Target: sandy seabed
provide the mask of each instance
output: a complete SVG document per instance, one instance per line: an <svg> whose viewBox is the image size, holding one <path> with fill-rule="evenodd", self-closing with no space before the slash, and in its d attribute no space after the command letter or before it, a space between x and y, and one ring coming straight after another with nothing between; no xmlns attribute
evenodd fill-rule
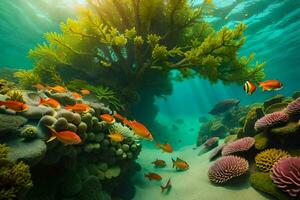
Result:
<svg viewBox="0 0 300 200"><path fill-rule="evenodd" d="M208 160L210 152L207 152L199 156L198 155L200 149L193 149L194 146L187 146L170 154L163 153L158 149L151 149L143 148L138 160L137 161L142 167L142 169L134 178L136 189L136 194L134 200L157 200L161 199L166 200L269 200L272 198L264 196L255 190L249 185L247 177L231 185L221 186L213 185L209 180L207 174L208 168L213 163ZM172 168L172 164L171 157L175 158L179 157L188 162L190 166L190 170L179 172ZM144 173L153 172L160 174L163 178L161 181L150 181L144 178ZM150 163L157 158L167 161L167 166L161 169L152 167L154 165ZM170 177L171 178L172 188L168 193L164 194L161 193L160 185L164 185Z"/></svg>

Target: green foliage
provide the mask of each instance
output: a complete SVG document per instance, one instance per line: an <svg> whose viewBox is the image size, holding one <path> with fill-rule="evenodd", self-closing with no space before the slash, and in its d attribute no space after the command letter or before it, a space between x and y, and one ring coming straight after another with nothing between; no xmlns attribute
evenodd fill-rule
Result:
<svg viewBox="0 0 300 200"><path fill-rule="evenodd" d="M0 199L7 200L11 200L16 199L18 194L23 190L31 187L32 185L31 177L29 169L29 166L22 162L14 163L11 162L7 160L7 155L9 150L7 146L0 144L0 163L1 161L0 170Z"/></svg>
<svg viewBox="0 0 300 200"><path fill-rule="evenodd" d="M8 97L7 100L15 101L24 102L23 96L21 91L20 90L16 90L16 89L14 90L10 90L7 94Z"/></svg>
<svg viewBox="0 0 300 200"><path fill-rule="evenodd" d="M39 76L31 70L26 71L24 70L13 73L15 74L14 75L14 76L19 79L19 84L22 88L27 89L32 88L30 87L34 84L40 83L41 81Z"/></svg>
<svg viewBox="0 0 300 200"><path fill-rule="evenodd" d="M0 79L0 94L6 94L11 90L15 88L15 83L9 81L5 79Z"/></svg>

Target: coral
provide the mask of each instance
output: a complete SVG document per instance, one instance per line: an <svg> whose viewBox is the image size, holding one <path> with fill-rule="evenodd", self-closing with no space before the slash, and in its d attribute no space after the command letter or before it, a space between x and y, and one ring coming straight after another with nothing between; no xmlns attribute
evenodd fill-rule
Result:
<svg viewBox="0 0 300 200"><path fill-rule="evenodd" d="M300 124L297 122L290 122L285 125L286 126L274 128L270 130L270 132L279 136L287 135L288 136L297 135L297 132L300 131Z"/></svg>
<svg viewBox="0 0 300 200"><path fill-rule="evenodd" d="M285 112L290 115L292 114L296 114L300 113L300 97L297 98L297 99L290 103L288 105L286 108Z"/></svg>
<svg viewBox="0 0 300 200"><path fill-rule="evenodd" d="M21 129L20 136L21 137L28 139L36 138L37 137L38 131L37 127L29 125L27 125Z"/></svg>
<svg viewBox="0 0 300 200"><path fill-rule="evenodd" d="M31 176L28 166L22 162L15 163L8 161L7 157L9 150L5 145L1 144L0 145L0 163L1 161L0 170L0 199L9 200L16 199L19 194L25 189L29 189L32 185Z"/></svg>
<svg viewBox="0 0 300 200"><path fill-rule="evenodd" d="M269 140L268 136L264 133L260 133L254 136L255 141L255 145L254 145L257 150L262 150L268 147L270 141Z"/></svg>
<svg viewBox="0 0 300 200"><path fill-rule="evenodd" d="M21 127L25 124L26 124L28 120L25 118L21 116L14 115L0 114L0 138L2 138L17 134L18 134L20 130L18 129Z"/></svg>
<svg viewBox="0 0 300 200"><path fill-rule="evenodd" d="M286 192L292 197L300 198L300 175L299 177L300 171L300 157L287 157L289 158L284 158L280 160L274 164L272 170L271 177L273 181L277 186L280 189L284 192Z"/></svg>
<svg viewBox="0 0 300 200"><path fill-rule="evenodd" d="M114 178L119 176L121 171L120 167L118 166L115 166L111 167L105 171L105 177L108 179Z"/></svg>
<svg viewBox="0 0 300 200"><path fill-rule="evenodd" d="M282 95L277 95L267 100L263 103L264 110L265 110L269 109L267 108L275 104L280 103L284 100L284 96Z"/></svg>
<svg viewBox="0 0 300 200"><path fill-rule="evenodd" d="M23 95L21 91L19 90L10 90L6 95L8 96L7 100L16 101L22 102L24 103Z"/></svg>
<svg viewBox="0 0 300 200"><path fill-rule="evenodd" d="M255 128L254 130L254 125L256 121L264 115L262 109L263 108L259 105L254 105L256 106L251 107L247 114L243 128L243 131L238 133L238 138L240 138L248 136L254 136L256 132Z"/></svg>
<svg viewBox="0 0 300 200"><path fill-rule="evenodd" d="M233 135L228 135L224 140L224 142L225 144L233 142L237 140L237 135L235 134Z"/></svg>
<svg viewBox="0 0 300 200"><path fill-rule="evenodd" d="M226 144L222 143L224 144L219 145L219 146L212 150L211 154L209 156L209 160L212 160L219 155L221 155L222 150Z"/></svg>
<svg viewBox="0 0 300 200"><path fill-rule="evenodd" d="M89 178L82 183L82 188L79 194L78 194L76 199L81 200L88 200L86 199L92 200L96 200L103 199L103 195L102 186L99 180L96 176L90 176Z"/></svg>
<svg viewBox="0 0 300 200"><path fill-rule="evenodd" d="M255 139L251 137L244 137L246 138L242 138L235 141L226 145L222 150L222 156L232 154L240 152L248 151L254 144L255 143Z"/></svg>
<svg viewBox="0 0 300 200"><path fill-rule="evenodd" d="M297 91L293 93L292 98L294 99L298 99L296 98L300 97L300 91Z"/></svg>
<svg viewBox="0 0 300 200"><path fill-rule="evenodd" d="M204 144L204 145L206 148L210 148L216 145L218 145L219 137L211 137L213 138L209 138Z"/></svg>
<svg viewBox="0 0 300 200"><path fill-rule="evenodd" d="M256 121L254 126L256 130L263 130L268 128L273 127L277 125L286 123L289 119L288 115L285 113L281 111L277 111L279 112L273 112L275 113L268 114Z"/></svg>
<svg viewBox="0 0 300 200"><path fill-rule="evenodd" d="M236 156L225 156L220 158L209 168L208 175L209 178L212 182L220 184L220 183L224 183L236 177L238 177L244 174L248 171L249 167L248 161L243 158Z"/></svg>
<svg viewBox="0 0 300 200"><path fill-rule="evenodd" d="M269 114L275 112L284 110L287 106L289 104L286 102L279 102L281 103L277 103L272 105L268 107L264 110L265 114Z"/></svg>
<svg viewBox="0 0 300 200"><path fill-rule="evenodd" d="M69 171L64 172L62 179L62 181L59 187L61 192L64 197L71 197L75 195L80 192L80 191L82 187L82 183L80 178L78 174L75 172L71 170L67 170Z"/></svg>
<svg viewBox="0 0 300 200"><path fill-rule="evenodd" d="M279 200L290 200L290 197L278 189L274 183L273 183L269 173L260 172L256 172L256 173L251 174L250 179L250 183L252 187L258 190L266 193L274 197Z"/></svg>
<svg viewBox="0 0 300 200"><path fill-rule="evenodd" d="M15 84L12 82L8 81L4 79L0 79L0 94L5 94L10 91L10 90L15 88Z"/></svg>
<svg viewBox="0 0 300 200"><path fill-rule="evenodd" d="M259 170L265 172L269 172L274 164L275 163L279 160L285 157L288 157L289 155L286 151L279 149L271 148L273 149L268 149L264 151L261 152L255 156L255 160L256 166Z"/></svg>

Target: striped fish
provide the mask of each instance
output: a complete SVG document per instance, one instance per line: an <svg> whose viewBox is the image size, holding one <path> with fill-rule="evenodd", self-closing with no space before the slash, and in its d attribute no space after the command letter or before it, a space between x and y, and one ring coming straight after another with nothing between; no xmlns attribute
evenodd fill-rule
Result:
<svg viewBox="0 0 300 200"><path fill-rule="evenodd" d="M255 92L256 88L256 87L254 83L250 81L246 81L246 83L245 83L243 88L245 92L249 95L251 95Z"/></svg>

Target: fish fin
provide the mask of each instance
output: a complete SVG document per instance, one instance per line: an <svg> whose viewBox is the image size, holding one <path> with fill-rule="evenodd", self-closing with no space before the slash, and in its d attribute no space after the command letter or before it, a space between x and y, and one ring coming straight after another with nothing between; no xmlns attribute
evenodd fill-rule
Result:
<svg viewBox="0 0 300 200"><path fill-rule="evenodd" d="M52 140L56 139L57 136L56 135L57 132L54 130L56 129L54 129L50 126L46 126L51 132L51 136L47 141L47 142L54 141Z"/></svg>
<svg viewBox="0 0 300 200"><path fill-rule="evenodd" d="M56 140L56 136L55 135L51 135L51 137L45 142L50 142L54 140L55 138Z"/></svg>
<svg viewBox="0 0 300 200"><path fill-rule="evenodd" d="M164 192L165 188L162 186L160 186L162 194Z"/></svg>
<svg viewBox="0 0 300 200"><path fill-rule="evenodd" d="M184 162L185 162L185 161L177 157L177 161Z"/></svg>
<svg viewBox="0 0 300 200"><path fill-rule="evenodd" d="M171 157L173 165L172 168L176 167L175 166L175 160L172 158Z"/></svg>

